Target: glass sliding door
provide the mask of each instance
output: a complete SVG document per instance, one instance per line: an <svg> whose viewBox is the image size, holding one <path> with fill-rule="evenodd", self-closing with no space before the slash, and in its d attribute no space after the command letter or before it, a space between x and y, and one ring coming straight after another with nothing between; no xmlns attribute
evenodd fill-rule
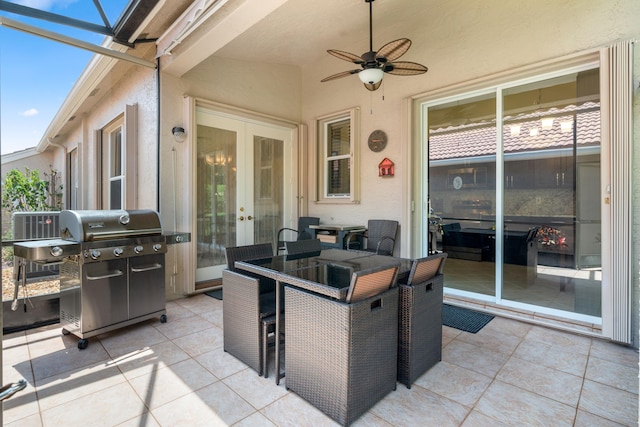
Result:
<svg viewBox="0 0 640 427"><path fill-rule="evenodd" d="M503 89L504 199L504 256L502 296L506 300L599 317L601 316L600 205L600 111L598 70L587 70Z"/></svg>
<svg viewBox="0 0 640 427"><path fill-rule="evenodd" d="M431 102L423 107L423 120L428 132L428 186L430 231L436 218L438 233L427 233L436 239L435 245L429 242L428 248L449 253L445 269L445 285L450 292L538 312L543 312L596 322L601 316L601 253L600 130L599 69L585 67L584 69L492 88L486 94L465 96Z"/></svg>
<svg viewBox="0 0 640 427"><path fill-rule="evenodd" d="M445 286L461 291L491 296L495 296L495 240L492 233L495 228L496 202L496 120L496 101L494 93L442 103L428 108L429 152L429 200L433 217L441 218L439 238L435 247L450 254L445 266Z"/></svg>

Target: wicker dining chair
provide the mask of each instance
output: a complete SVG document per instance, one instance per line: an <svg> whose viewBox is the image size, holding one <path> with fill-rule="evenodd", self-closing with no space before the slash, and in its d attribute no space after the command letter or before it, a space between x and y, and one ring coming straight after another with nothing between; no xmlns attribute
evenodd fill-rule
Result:
<svg viewBox="0 0 640 427"><path fill-rule="evenodd" d="M397 368L397 344L398 288L394 286L398 265L383 267L352 274L350 302L333 299L289 285L285 286L285 299L287 306L286 348L285 357L287 388L342 425L349 425L396 388Z"/></svg>
<svg viewBox="0 0 640 427"><path fill-rule="evenodd" d="M253 259L269 258L273 256L272 244L260 244L226 248L226 253L228 269L223 270L222 276L223 288L223 326L224 350L240 360L262 375L264 370L263 361L263 322L276 314L275 281L267 278L253 275L235 268L235 261L243 261Z"/></svg>
<svg viewBox="0 0 640 427"><path fill-rule="evenodd" d="M285 251L285 241L283 237L285 231L295 232L297 236L296 241L312 239L311 233L309 230L311 225L319 225L320 218L316 217L299 217L298 222L297 229L294 229L286 227L279 229L277 236L277 254L279 254L283 251Z"/></svg>
<svg viewBox="0 0 640 427"><path fill-rule="evenodd" d="M296 255L307 254L320 253L322 249L321 245L321 241L318 239L309 239L307 240L301 240L297 241L285 242L285 249L287 255Z"/></svg>
<svg viewBox="0 0 640 427"><path fill-rule="evenodd" d="M272 258L273 254L273 248L271 243L262 243L260 244L256 244L232 247L225 248L225 253L228 270L237 271L235 264L236 261L244 261L254 259Z"/></svg>
<svg viewBox="0 0 640 427"><path fill-rule="evenodd" d="M442 334L443 273L444 263L447 257L446 252L414 260L406 283L399 283L398 324L398 381L410 389L412 383L424 373L441 360Z"/></svg>
<svg viewBox="0 0 640 427"><path fill-rule="evenodd" d="M399 221L389 220L368 220L367 231L361 232L351 233L347 236L346 249L356 249L383 255L392 255L394 251L396 237Z"/></svg>

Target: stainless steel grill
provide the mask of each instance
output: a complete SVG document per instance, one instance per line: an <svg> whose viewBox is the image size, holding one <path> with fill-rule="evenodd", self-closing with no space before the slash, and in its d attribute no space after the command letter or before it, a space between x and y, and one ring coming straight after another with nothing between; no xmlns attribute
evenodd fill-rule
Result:
<svg viewBox="0 0 640 427"><path fill-rule="evenodd" d="M187 241L188 237L163 235L159 214L151 210L93 210L75 211L67 210L60 212L60 239L19 243L14 244L14 256L41 263L60 263L60 320L63 334L72 333L80 338L77 346L82 350L88 346L87 338L125 326L159 316L162 323L166 322L165 301L165 254L167 250L167 240L174 242Z"/></svg>

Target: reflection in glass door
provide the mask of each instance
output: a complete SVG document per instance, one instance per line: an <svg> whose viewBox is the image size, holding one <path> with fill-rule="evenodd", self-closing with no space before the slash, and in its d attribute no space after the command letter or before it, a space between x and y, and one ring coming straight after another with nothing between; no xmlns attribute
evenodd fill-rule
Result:
<svg viewBox="0 0 640 427"><path fill-rule="evenodd" d="M502 295L507 300L597 317L601 316L600 172L600 114L598 69L579 72L508 88L503 91L504 107L503 133L504 149L504 257Z"/></svg>
<svg viewBox="0 0 640 427"><path fill-rule="evenodd" d="M601 260L600 128L599 70L586 68L547 79L491 89L491 95L456 98L425 106L424 119L429 131L429 200L433 218L441 218L439 238L435 247L449 254L445 269L445 286L454 293L539 312L545 312L596 323L601 316L602 265Z"/></svg>
<svg viewBox="0 0 640 427"><path fill-rule="evenodd" d="M290 175L291 165L286 165L285 152L291 152L291 129L250 123L232 118L219 116L205 110L197 110L197 155L196 188L197 193L196 234L197 255L196 268L196 282L219 278L226 266L225 247L258 243L273 243L278 229L283 225L285 214L290 213L293 189L285 189L285 176Z"/></svg>
<svg viewBox="0 0 640 427"><path fill-rule="evenodd" d="M235 246L236 239L235 232L235 223L237 180L237 142L238 136L236 131L202 125L198 125L197 130L197 231L196 235L197 253L196 267L198 272L205 272L201 277L197 277L196 281L201 281L205 279L207 269L212 269L226 262L225 251L226 246ZM215 271L208 272L215 276Z"/></svg>
<svg viewBox="0 0 640 427"><path fill-rule="evenodd" d="M495 253L496 181L495 177L496 141L495 113L496 109L495 95L492 93L471 98L442 103L428 108L429 136L429 201L435 217L441 219L439 236L436 249L449 253L445 265L445 286L464 292L495 297L496 282Z"/></svg>

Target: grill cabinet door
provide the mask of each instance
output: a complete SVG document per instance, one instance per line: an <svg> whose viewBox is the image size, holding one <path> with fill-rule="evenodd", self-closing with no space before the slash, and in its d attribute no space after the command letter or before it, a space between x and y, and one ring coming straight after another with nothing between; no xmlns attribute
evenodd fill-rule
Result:
<svg viewBox="0 0 640 427"><path fill-rule="evenodd" d="M82 332L86 333L96 329L112 325L127 320L127 275L126 271L127 263L126 259L118 259L84 264L82 268Z"/></svg>
<svg viewBox="0 0 640 427"><path fill-rule="evenodd" d="M129 317L131 319L153 313L165 309L165 279L164 254L155 254L130 258L129 295Z"/></svg>

